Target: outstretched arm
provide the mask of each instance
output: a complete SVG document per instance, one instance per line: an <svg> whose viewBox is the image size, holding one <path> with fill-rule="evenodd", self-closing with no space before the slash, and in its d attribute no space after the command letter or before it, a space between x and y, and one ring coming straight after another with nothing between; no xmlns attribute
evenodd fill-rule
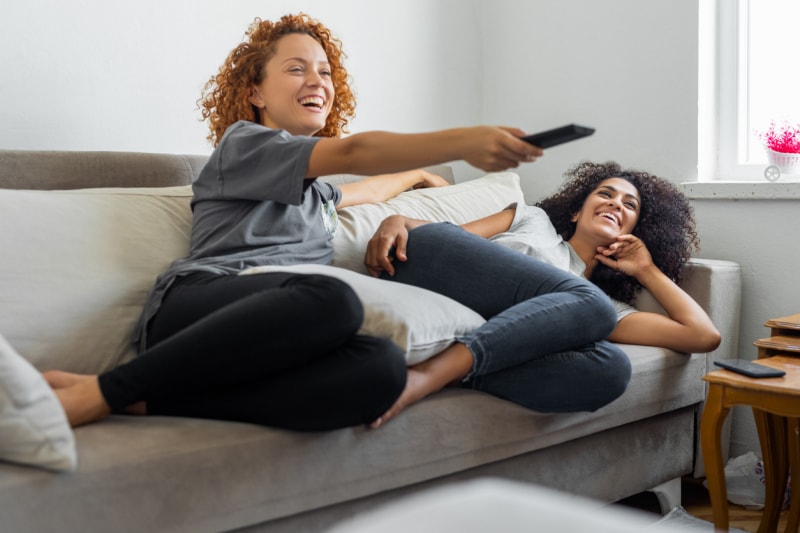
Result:
<svg viewBox="0 0 800 533"><path fill-rule="evenodd" d="M618 241L608 247L599 249L595 258L602 263L614 269L634 277L649 291L664 309L668 316L646 312L636 312L623 318L609 337L612 342L658 346L684 352L706 352L715 349L720 343L720 334L704 310L684 291L653 264L651 255L642 241L632 235L623 235L618 237Z"/></svg>
<svg viewBox="0 0 800 533"><path fill-rule="evenodd" d="M342 193L342 198L336 209L360 204L381 202L393 197L402 192L412 188L436 187L450 185L447 181L441 177L421 169L402 172L368 177L356 182L344 184L339 186Z"/></svg>
<svg viewBox="0 0 800 533"><path fill-rule="evenodd" d="M542 150L520 139L526 133L516 128L477 126L424 133L408 134L375 131L359 133L343 138L325 138L318 141L312 150L307 171L307 178L339 173L350 173L368 176L396 172L459 160L465 161L473 166L486 171L497 171L516 167L523 162L531 162L543 154Z"/></svg>

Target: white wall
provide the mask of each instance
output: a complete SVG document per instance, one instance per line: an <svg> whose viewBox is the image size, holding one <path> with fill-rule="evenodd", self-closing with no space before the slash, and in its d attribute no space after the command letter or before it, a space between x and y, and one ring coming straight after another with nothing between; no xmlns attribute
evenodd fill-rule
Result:
<svg viewBox="0 0 800 533"><path fill-rule="evenodd" d="M207 129L195 105L204 84L217 70L229 51L242 40L245 30L256 16L266 19L303 11L324 22L342 39L359 101L351 131L382 128L403 131L435 129L443 124L475 123L478 84L472 60L480 46L472 31L466 36L461 32L476 25L470 4L452 0L404 0L402 9L387 1L347 0L254 1L184 0L122 2L110 0L5 0L0 7L0 125L0 149L118 150L208 154ZM452 23L441 23L449 15Z"/></svg>
<svg viewBox="0 0 800 533"><path fill-rule="evenodd" d="M256 15L266 19L302 9L324 21L343 39L360 104L351 131L382 129L418 131L483 122L514 125L533 131L574 121L598 128L593 137L549 150L544 159L518 169L529 201L537 200L557 187L563 170L583 159L616 160L627 166L643 168L678 182L696 178L697 161L697 0L403 0L402 4L383 0L296 0L292 1L142 0L133 3L108 0L5 0L0 7L0 148L86 150L116 150L207 153L206 130L194 106L201 88ZM769 318L800 312L800 289L795 268L800 262L795 228L800 227L800 211L794 201L695 200L703 256L738 261L744 276L740 356L754 358L753 341L767 333L761 324ZM748 411L735 413L732 454L759 448ZM480 172L459 164L461 178L476 177Z"/></svg>
<svg viewBox="0 0 800 533"><path fill-rule="evenodd" d="M583 159L615 160L626 166L646 168L654 173L681 180L693 177L696 172L696 115L679 110L693 110L697 104L696 30L697 9L694 1L584 0L535 1L502 0L481 3L484 38L484 120L518 124L530 129L539 129L574 122L590 125L598 129L593 137L548 150L544 159L521 169L527 196L533 200L550 193L560 181L563 170Z"/></svg>

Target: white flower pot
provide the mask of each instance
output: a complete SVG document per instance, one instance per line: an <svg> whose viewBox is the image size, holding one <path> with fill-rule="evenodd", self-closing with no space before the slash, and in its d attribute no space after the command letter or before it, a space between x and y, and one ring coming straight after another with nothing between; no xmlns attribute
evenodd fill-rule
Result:
<svg viewBox="0 0 800 533"><path fill-rule="evenodd" d="M783 174L800 174L800 153L787 153L777 152L770 149L766 149L769 165L773 165L778 167Z"/></svg>

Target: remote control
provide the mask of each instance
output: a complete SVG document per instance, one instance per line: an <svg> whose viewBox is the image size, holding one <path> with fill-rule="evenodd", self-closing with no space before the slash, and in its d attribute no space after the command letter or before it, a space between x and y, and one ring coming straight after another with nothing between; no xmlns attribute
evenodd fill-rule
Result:
<svg viewBox="0 0 800 533"><path fill-rule="evenodd" d="M523 137L521 139L541 148L547 148L594 134L595 129L588 127L572 124L560 127Z"/></svg>

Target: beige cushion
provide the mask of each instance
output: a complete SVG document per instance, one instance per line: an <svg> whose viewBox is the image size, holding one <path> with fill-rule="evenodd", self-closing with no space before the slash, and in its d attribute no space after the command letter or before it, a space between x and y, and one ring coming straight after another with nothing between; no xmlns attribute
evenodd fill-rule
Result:
<svg viewBox="0 0 800 533"><path fill-rule="evenodd" d="M41 371L55 368L85 373L96 373L113 367L133 356L130 337L148 292L159 273L174 259L187 254L190 229L190 186L169 188L91 189L68 191L33 191L0 189L0 210L3 220L0 242L3 258L0 277L0 330L11 344Z"/></svg>
<svg viewBox="0 0 800 533"><path fill-rule="evenodd" d="M515 202L523 202L524 198L517 174L510 172L489 174L477 179L445 187L422 189L405 192L381 204L364 204L345 208L339 211L340 226L334 238L334 265L367 274L363 261L367 242L383 219L394 214L402 214L408 217L441 222L446 221L461 224L492 214Z"/></svg>

